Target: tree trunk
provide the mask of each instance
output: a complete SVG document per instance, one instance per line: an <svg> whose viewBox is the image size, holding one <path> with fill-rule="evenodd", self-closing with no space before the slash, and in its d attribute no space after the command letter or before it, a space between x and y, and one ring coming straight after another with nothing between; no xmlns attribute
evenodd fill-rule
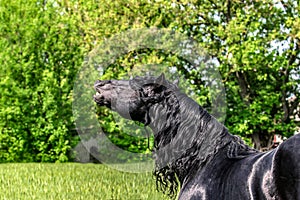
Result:
<svg viewBox="0 0 300 200"><path fill-rule="evenodd" d="M254 145L254 148L260 151L267 151L271 149L272 149L273 135L261 133L262 132L257 132L252 135L252 141Z"/></svg>

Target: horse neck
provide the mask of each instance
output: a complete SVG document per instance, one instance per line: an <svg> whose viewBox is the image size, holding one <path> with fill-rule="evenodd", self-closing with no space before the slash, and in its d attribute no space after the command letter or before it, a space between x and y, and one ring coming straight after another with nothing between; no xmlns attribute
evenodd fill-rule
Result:
<svg viewBox="0 0 300 200"><path fill-rule="evenodd" d="M165 142L168 142L176 136L177 139L183 139L188 136L192 139L197 139L200 137L205 137L212 134L215 136L214 132L224 129L224 126L220 123L204 109L198 104L190 98L184 94L180 93L177 93L172 96L167 97L164 101L159 104L154 106L151 113L151 122L150 127L153 131L158 140L168 140ZM159 145L164 145L163 143Z"/></svg>
<svg viewBox="0 0 300 200"><path fill-rule="evenodd" d="M162 104L157 106L153 111L152 115L155 117L152 124L152 128L154 132L155 138L156 155L158 164L162 166L168 165L173 167L180 179L184 179L188 171L192 168L200 168L200 166L209 161L222 145L222 140L227 133L227 129L205 110L190 98L183 94L176 94L174 99L171 97L166 99Z"/></svg>

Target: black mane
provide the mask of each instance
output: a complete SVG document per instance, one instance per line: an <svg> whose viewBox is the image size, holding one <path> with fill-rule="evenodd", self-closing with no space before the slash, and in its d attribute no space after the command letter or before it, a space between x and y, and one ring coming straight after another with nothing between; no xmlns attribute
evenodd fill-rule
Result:
<svg viewBox="0 0 300 200"><path fill-rule="evenodd" d="M198 171L208 162L223 148L227 145L229 147L228 158L241 158L249 154L258 152L250 148L238 137L229 134L227 129L204 109L193 100L186 95L180 92L179 88L170 83L165 81L161 85L163 92L161 92L154 98L160 103L156 104L147 102L150 98L153 102L153 98L145 97L141 99L153 110L148 112L154 116L159 115L168 120L154 120L150 123L154 130L154 147L155 167L154 174L156 177L157 188L172 197L176 197L178 188L182 185L185 178L194 174ZM137 85L142 88L148 85L147 82L143 85L139 84L140 82L145 83L145 81L136 78L132 84ZM148 82L155 82L148 79Z"/></svg>

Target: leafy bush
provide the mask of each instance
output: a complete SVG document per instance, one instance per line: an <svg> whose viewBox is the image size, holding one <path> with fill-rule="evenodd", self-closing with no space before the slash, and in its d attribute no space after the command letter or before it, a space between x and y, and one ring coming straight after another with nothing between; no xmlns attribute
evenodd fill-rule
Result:
<svg viewBox="0 0 300 200"><path fill-rule="evenodd" d="M79 66L82 60L82 55L76 33L78 32L75 21L59 14L59 9L49 3L45 5L40 4L35 1L24 1L18 2L2 1L0 8L1 9L0 24L1 34L5 37L1 37L0 44L2 51L0 51L0 61L1 65L0 74L1 78L0 83L0 90L1 94L0 101L1 106L0 109L1 120L0 125L0 161L4 162L19 161L68 161L68 152L71 148L74 133L70 132L73 126L71 104L73 80Z"/></svg>

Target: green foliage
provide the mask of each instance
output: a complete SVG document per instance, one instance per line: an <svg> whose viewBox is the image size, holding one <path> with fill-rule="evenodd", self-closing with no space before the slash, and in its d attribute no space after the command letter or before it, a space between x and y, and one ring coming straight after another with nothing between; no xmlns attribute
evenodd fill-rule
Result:
<svg viewBox="0 0 300 200"><path fill-rule="evenodd" d="M228 107L227 113L226 124L232 133L252 138L256 148L269 147L273 134L279 134L288 137L293 134L295 125L292 119L296 114L296 109L299 104L299 55L300 51L299 34L299 4L295 1L276 2L272 1L243 1L243 3L235 1L209 1L203 0L190 2L182 1L172 4L171 13L185 13L175 18L170 26L189 35L205 46L212 56L216 58L220 64L219 68L225 84ZM288 100L292 96L296 97L294 102ZM165 7L170 8L169 3L165 3Z"/></svg>
<svg viewBox="0 0 300 200"><path fill-rule="evenodd" d="M0 168L0 199L14 200L17 199L31 199L42 200L46 199L50 200L63 199L122 199L126 200L139 199L155 200L160 199L167 199L169 198L156 191L155 181L153 178L151 173L135 173L137 174L120 172L109 168L103 165L79 164L2 164Z"/></svg>
<svg viewBox="0 0 300 200"><path fill-rule="evenodd" d="M63 16L58 14L59 10L53 5L49 3L45 5L38 4L34 1L13 2L9 1L2 1L1 6L2 13L0 17L1 37L0 44L2 51L0 51L0 61L1 65L0 74L1 78L0 83L1 86L0 109L1 120L0 125L0 152L0 161L4 162L19 161L67 161L69 148L74 135L71 131L72 126L71 95L73 78L82 59L80 47L78 42L75 38L77 30L75 21L68 20Z"/></svg>
<svg viewBox="0 0 300 200"><path fill-rule="evenodd" d="M155 14L150 11L145 17L148 22L156 21L153 25L160 27L167 27L184 33L195 39L199 43L219 62L219 68L226 88L227 104L227 117L225 123L231 132L246 138L251 138L256 148L261 149L271 145L273 135L278 134L288 137L294 133L295 123L292 119L297 115L297 107L299 107L299 62L299 4L295 1L278 2L270 1L260 1L256 2L246 1L242 3L233 1L183 1L171 2L163 1L158 5L151 1L152 7L158 9L159 13ZM201 71L191 68L186 70L184 61L173 57L173 62L166 62L168 66L176 66L178 71L193 83L188 86L196 92L196 100L210 110L211 103L210 94L201 78ZM160 64L166 61L167 55L158 51L150 51L147 55L150 59L143 55L146 64L153 58L165 58L156 60L156 64ZM123 63L117 65L136 67L136 60L127 60L127 65ZM289 101L290 97L295 97L293 102ZM145 26L151 26L151 24L145 22Z"/></svg>
<svg viewBox="0 0 300 200"><path fill-rule="evenodd" d="M49 1L23 0L15 1L1 0L0 9L0 156L0 162L51 161L63 162L70 159L69 151L78 141L74 127L74 120L72 114L72 92L75 76L88 52L114 35L131 29L152 27L165 28L185 34L192 38L216 59L226 88L227 110L225 123L231 132L247 139L251 138L257 148L269 146L273 134L277 133L287 137L292 135L296 125L294 120L299 104L299 34L300 30L299 3L293 0L283 1L218 1L213 0L189 1L139 1L131 0L119 1L87 0ZM202 72L200 68L195 68L182 58L174 53L152 48L132 50L119 58L107 68L104 78L122 78L128 75L138 75L157 67L163 72L175 69L184 81L180 83L202 105L210 111L213 109L211 93L202 79ZM140 132L128 134L128 129L132 124L119 120L118 125L114 120L114 116L106 110L98 110L99 119L110 139L122 148L135 152L149 153L148 140L144 135L136 137ZM295 97L293 101L289 101L289 97Z"/></svg>

